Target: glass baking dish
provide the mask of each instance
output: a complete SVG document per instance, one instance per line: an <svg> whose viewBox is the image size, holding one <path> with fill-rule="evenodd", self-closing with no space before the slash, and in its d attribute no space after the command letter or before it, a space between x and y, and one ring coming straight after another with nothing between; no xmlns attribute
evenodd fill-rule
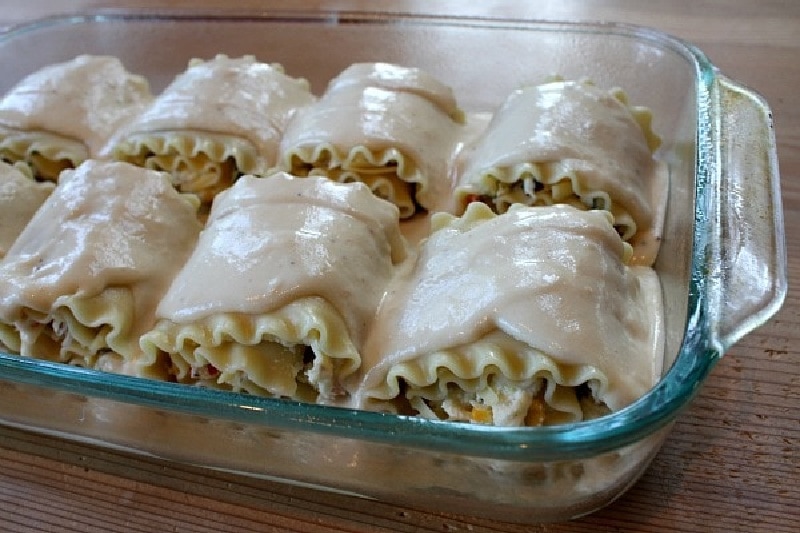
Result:
<svg viewBox="0 0 800 533"><path fill-rule="evenodd" d="M538 428L508 429L453 423L270 399L108 374L0 353L0 420L4 424L217 469L297 483L420 508L527 523L564 520L594 511L618 497L640 476L659 449L674 419L687 404L726 349L776 312L786 293L786 263L775 143L769 108L760 96L725 77L695 47L650 29L621 25L336 12L223 13L102 11L40 20L0 34L0 93L34 70L82 54L118 55L129 70L148 76L154 91L160 90L194 57L253 54L263 61L282 63L290 75L306 77L317 93L343 68L358 61L383 61L421 67L453 87L463 109L477 112L492 111L512 89L559 74L567 78L589 77L601 86L621 86L635 103L652 108L656 132L664 139L659 156L669 164L670 186L661 250L655 266L662 284L666 328L665 373L658 385L630 407L593 421Z"/></svg>

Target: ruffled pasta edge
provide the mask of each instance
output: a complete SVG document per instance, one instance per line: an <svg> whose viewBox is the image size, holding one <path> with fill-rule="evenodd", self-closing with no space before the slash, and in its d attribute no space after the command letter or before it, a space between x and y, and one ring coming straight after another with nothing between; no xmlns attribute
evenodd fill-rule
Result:
<svg viewBox="0 0 800 533"><path fill-rule="evenodd" d="M408 194L395 192L394 196L400 198L407 196L426 209L430 207L420 200L425 197L429 185L427 179L410 158L394 147L374 151L363 145L358 145L342 151L331 143L321 143L314 146L306 146L296 147L285 151L280 162L280 168L299 176L308 175L312 172L328 173L339 169L349 177L364 182L363 176L378 174L382 176L388 175L397 178L408 187ZM399 184L390 179L392 186L396 189Z"/></svg>
<svg viewBox="0 0 800 533"><path fill-rule="evenodd" d="M510 407L518 412L504 417L508 423L503 425L542 425L578 421L607 412L606 401L609 394L609 379L597 368L587 365L559 365L553 358L510 337L497 329L476 342L432 353L392 366L380 384L361 392L360 401L366 408L375 409L380 407L382 401L407 401L417 411L426 410L417 399L423 400L430 408L423 416L441 418L443 414L439 404L455 398L463 404L471 403L470 422L492 423L492 410L509 407L494 399L515 391L527 391L529 395L522 404ZM577 392L584 385L591 394L594 406L587 405Z"/></svg>
<svg viewBox="0 0 800 533"><path fill-rule="evenodd" d="M82 142L48 132L32 131L21 131L0 125L0 159L14 163L21 162L30 167L35 177L56 182L61 171L67 168L73 168L89 158L89 150Z"/></svg>
<svg viewBox="0 0 800 533"><path fill-rule="evenodd" d="M49 311L43 312L28 308L21 309L19 315L27 317L12 324L4 323L0 328L0 341L15 352L23 356L76 365L88 368L94 368L99 357L108 351L118 354L125 360L131 360L139 356L137 340L132 333L134 313L134 296L128 287L111 287L93 296L69 295L58 298Z"/></svg>
<svg viewBox="0 0 800 533"><path fill-rule="evenodd" d="M232 312L223 312L182 324L165 319L159 320L154 329L141 336L140 346L145 355L139 363L145 366L161 364L164 357L168 358L177 382L197 382L192 376L192 369L198 369L210 364L221 363L221 354L213 349L227 344L253 346L270 343L289 349L299 346L312 348L314 355L313 363L305 370L305 378L310 386L324 399L341 394L341 382L361 366L361 357L349 336L345 322L332 305L320 297L310 297L297 300L271 312L255 315ZM269 383L248 383L248 375L243 382L240 377L225 383L216 383L233 388L240 384L241 389L249 392L276 395L271 389L277 388ZM222 375L227 369L215 368ZM293 396L284 392L277 396ZM296 365L294 360L287 365Z"/></svg>

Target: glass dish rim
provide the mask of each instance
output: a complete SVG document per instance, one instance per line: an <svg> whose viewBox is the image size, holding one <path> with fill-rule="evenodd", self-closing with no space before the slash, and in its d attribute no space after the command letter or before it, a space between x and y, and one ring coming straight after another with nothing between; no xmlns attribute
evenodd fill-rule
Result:
<svg viewBox="0 0 800 533"><path fill-rule="evenodd" d="M441 421L260 397L100 372L0 352L0 380L67 391L90 398L104 398L167 411L174 411L254 425L263 429L278 429L322 433L337 437L394 444L440 452L519 461L553 461L585 458L609 452L641 440L670 423L691 399L722 353L722 348L711 340L708 288L702 273L707 262L706 211L713 186L711 170L703 162L712 157L711 95L717 74L714 65L694 45L657 30L635 25L610 22L582 22L464 16L425 15L389 12L279 10L253 13L246 10L160 9L125 9L111 8L45 17L0 31L0 45L20 35L54 26L119 22L210 22L223 20L227 22L358 24L387 24L539 31L612 34L621 37L654 41L689 60L695 66L698 121L695 169L695 207L686 334L672 366L655 387L626 408L594 420L545 427L503 428Z"/></svg>

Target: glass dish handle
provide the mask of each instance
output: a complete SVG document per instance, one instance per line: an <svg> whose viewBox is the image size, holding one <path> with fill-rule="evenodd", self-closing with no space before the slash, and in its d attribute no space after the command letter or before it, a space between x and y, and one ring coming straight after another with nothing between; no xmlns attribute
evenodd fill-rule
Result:
<svg viewBox="0 0 800 533"><path fill-rule="evenodd" d="M716 84L716 100L719 122L716 126L719 150L717 160L718 200L712 225L716 230L712 236L712 246L718 247L712 255L711 296L716 302L716 335L723 352L745 335L768 320L782 305L787 290L786 255L776 142L769 106L761 96L721 75Z"/></svg>

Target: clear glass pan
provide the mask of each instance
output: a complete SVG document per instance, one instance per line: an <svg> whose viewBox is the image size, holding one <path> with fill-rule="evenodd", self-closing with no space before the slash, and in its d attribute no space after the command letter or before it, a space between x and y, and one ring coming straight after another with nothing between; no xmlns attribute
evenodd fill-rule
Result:
<svg viewBox="0 0 800 533"><path fill-rule="evenodd" d="M786 293L786 264L775 143L768 105L756 94L726 78L693 46L649 29L615 25L331 12L303 13L102 12L42 20L0 34L0 93L34 70L84 53L118 55L129 70L148 76L154 91L161 89L194 57L253 54L263 61L282 63L290 75L306 77L318 93L340 70L357 61L386 61L424 68L453 87L463 108L472 111L492 111L512 89L557 73L568 78L589 77L599 85L623 87L633 102L653 109L655 129L664 140L660 155L670 164L670 190L663 243L656 267L662 282L667 336L665 376L652 391L624 410L591 422L540 428L510 429L448 423L255 397L119 376L0 354L0 422L204 466L295 482L425 508L520 522L563 520L593 511L617 497L639 477L657 451L677 414L692 398L719 357L732 344L776 313Z"/></svg>

